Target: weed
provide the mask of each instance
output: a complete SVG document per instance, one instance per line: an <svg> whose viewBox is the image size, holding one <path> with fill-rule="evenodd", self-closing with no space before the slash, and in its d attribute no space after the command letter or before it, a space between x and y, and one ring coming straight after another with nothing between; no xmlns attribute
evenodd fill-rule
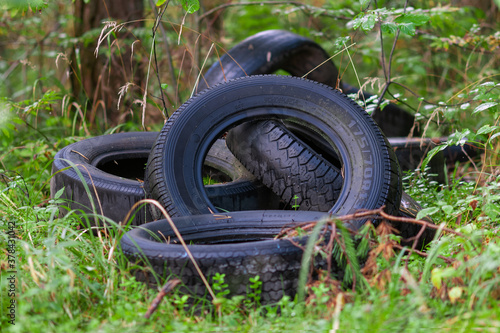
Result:
<svg viewBox="0 0 500 333"><path fill-rule="evenodd" d="M294 202L292 206L291 206L294 210L298 210L296 209L300 208L300 204L298 204L299 197L298 195L294 195L292 199Z"/></svg>
<svg viewBox="0 0 500 333"><path fill-rule="evenodd" d="M121 83L120 106L131 105L119 125L109 127L102 96L93 104L87 96L72 97L68 71L79 81L81 58L68 56L77 42L88 43L98 39L101 27L78 38L71 35L75 18L66 2L54 1L40 7L42 12L4 10L0 30L0 170L0 245L4 252L15 248L16 280L16 326L11 326L3 315L0 327L19 332L214 331L418 331L422 330L495 331L500 329L499 314L499 191L498 154L499 148L498 17L497 7L482 9L480 3L470 7L450 6L446 1L418 2L410 7L396 1L325 1L321 7L288 3L214 5L212 13L188 16L180 7L169 6L169 18L145 19L145 27L135 30L134 57L144 69L149 66L153 49L152 26L165 30L154 39L158 52L157 80L140 87L125 81ZM212 280L218 314L212 317L209 310L193 311L186 294L168 294L158 308L153 321L143 318L157 292L133 278L134 269L115 246L125 230L111 220L109 232L84 230L80 227L99 215L58 214L59 198L49 196L50 165L57 150L84 137L105 133L142 130L143 108L146 130L158 130L163 124L165 108L174 109L189 97L200 74L233 44L265 28L289 29L320 43L331 55L352 44L333 58L343 81L377 92L368 106L380 106L390 100L415 113L418 131L425 136L448 136L448 141L430 153L420 169L405 175L405 191L424 206L418 217L430 216L443 232L421 254L401 247L399 239L369 225L353 237L338 221L329 225L336 230L331 248L322 248L320 239L330 240L320 227L311 235L314 226L301 226L294 236L310 234L313 241L307 244L298 299L282 298L277 304L260 305L264 293L259 276L251 279L248 295L227 299L227 286L221 274ZM448 183L436 184L424 169L434 152L469 141L484 151L480 158L448 167ZM316 259L335 258L348 272L336 277L327 269L310 275L309 264ZM8 256L0 257L2 310L6 302ZM117 50L104 41L99 51L109 57ZM7 228L15 224L15 247L10 246ZM132 96L134 88L139 90L141 100ZM294 210L300 198L294 197Z"/></svg>

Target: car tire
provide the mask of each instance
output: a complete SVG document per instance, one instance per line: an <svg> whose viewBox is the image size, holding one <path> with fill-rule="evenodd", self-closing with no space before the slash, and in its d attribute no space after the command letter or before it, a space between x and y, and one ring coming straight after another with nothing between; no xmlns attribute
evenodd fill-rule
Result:
<svg viewBox="0 0 500 333"><path fill-rule="evenodd" d="M266 30L250 36L233 47L208 69L199 82L197 88L198 92L218 83L241 77L262 74L271 74L279 70L283 70L294 76L303 77L343 90L345 94L358 93L359 89L341 82L338 70L328 54L320 45L307 38L285 30ZM391 103L382 110L377 110L371 115L387 137L400 136L408 136L412 129L414 122L414 116L407 111L392 103ZM363 91L365 98L369 98L372 94Z"/></svg>
<svg viewBox="0 0 500 333"><path fill-rule="evenodd" d="M343 215L353 213L359 209L371 209L385 206L388 213L396 213L399 208L401 193L401 173L396 158L385 137L369 115L350 99L330 87L308 80L295 77L268 75L241 78L215 86L192 98L180 107L169 119L161 131L149 157L145 179L145 189L149 196L159 201L171 216L184 216L217 212L216 208L210 203L202 186L201 166L209 146L229 129L246 121L271 119L276 120L285 119L305 128L315 128L336 148L343 164L344 183L338 199L328 213ZM347 224L356 231L365 221L353 221Z"/></svg>
<svg viewBox="0 0 500 333"><path fill-rule="evenodd" d="M303 251L298 245L305 246L306 237L289 239L272 239L286 226L293 226L300 222L310 222L319 220L323 214L318 212L290 211L251 211L240 212L198 215L171 218L204 276L211 282L213 276L217 273L226 275L224 280L231 295L246 295L250 289L250 279L258 275L262 284L261 302L264 304L278 301L285 295L293 297L296 292ZM133 273L138 281L142 281L152 286L162 283L164 279L179 278L182 282L181 292L200 297L210 297L203 282L183 247L179 242L168 221L158 220L130 230L121 238L121 250L136 268ZM137 267L151 267L156 274ZM321 268L321 261L317 261L316 266Z"/></svg>
<svg viewBox="0 0 500 333"><path fill-rule="evenodd" d="M100 214L116 222L122 221L135 203L146 198L143 186L144 171L149 154L158 136L158 132L134 132L112 134L85 139L65 147L56 154L52 167L52 177L50 183L51 198L55 197L58 191L63 191L59 199L66 201L59 208L61 217L71 209L86 214ZM213 204L221 210L251 210L264 208L271 209L280 207L279 199L244 169L225 146L224 140L217 140L205 159L204 167L208 167L217 174L222 176L221 180L227 182L206 186L208 195ZM135 214L132 225L139 225L152 220L149 209L142 207Z"/></svg>

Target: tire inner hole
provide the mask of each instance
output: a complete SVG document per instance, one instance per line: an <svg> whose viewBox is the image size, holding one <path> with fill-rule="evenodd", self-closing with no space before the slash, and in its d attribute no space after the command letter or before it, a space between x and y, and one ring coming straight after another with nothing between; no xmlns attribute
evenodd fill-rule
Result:
<svg viewBox="0 0 500 333"><path fill-rule="evenodd" d="M248 232L250 233L235 234L233 230L233 232L225 232L222 230L220 230L215 233L208 232L206 233L202 233L202 237L198 236L193 236L187 235L183 238L187 245L199 245L230 244L252 242L267 240L273 239L275 235L270 233L265 234L256 232L256 233ZM158 239L155 240L163 243L174 244L181 244L179 240L175 237L168 237L165 240L165 235L157 235ZM279 233L278 229L275 234Z"/></svg>
<svg viewBox="0 0 500 333"><path fill-rule="evenodd" d="M127 158L119 158L115 156L115 158L108 158L100 160L96 165L97 168L102 171L116 176L128 179L143 181L145 169L148 158L147 156L142 156ZM220 170L206 165L204 165L202 171L205 185L231 182L232 180L229 176Z"/></svg>

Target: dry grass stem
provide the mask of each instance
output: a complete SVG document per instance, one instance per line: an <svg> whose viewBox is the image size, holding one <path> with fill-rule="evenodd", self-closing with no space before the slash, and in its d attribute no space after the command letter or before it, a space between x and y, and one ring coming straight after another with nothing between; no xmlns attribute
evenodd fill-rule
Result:
<svg viewBox="0 0 500 333"><path fill-rule="evenodd" d="M181 283L182 282L178 279L174 279L165 283L165 284L152 302L150 306L144 316L144 318L149 319L154 312L156 311L162 300L166 295L172 291L177 285Z"/></svg>

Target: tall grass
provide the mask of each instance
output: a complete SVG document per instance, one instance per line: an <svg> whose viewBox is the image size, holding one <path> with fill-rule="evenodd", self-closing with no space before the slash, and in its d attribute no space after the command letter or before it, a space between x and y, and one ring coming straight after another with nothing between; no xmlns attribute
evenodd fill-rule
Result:
<svg viewBox="0 0 500 333"><path fill-rule="evenodd" d="M143 318L158 292L135 280L132 267L116 245L127 228L110 221L108 231L85 228L93 218L106 219L98 214L83 216L76 211L60 216L57 207L61 200L49 196L50 165L59 148L90 135L122 131L140 130L141 113L131 108L132 120L107 129L88 122L87 114L93 112L84 101L72 99L63 64L64 54L71 46L69 13L65 3L56 1L40 14L27 13L25 18L2 16L18 34L7 39L7 47L1 51L0 66L3 70L0 109L0 287L0 320L2 331L27 332L247 331L367 331L413 331L454 329L461 332L500 330L500 285L499 206L500 202L498 156L498 49L494 48L494 23L484 20L475 8L423 8L434 13L421 36L400 38L393 56L393 71L399 75L398 82L411 87L415 97L404 89L392 86L388 93L414 109L426 134L451 135L450 144L466 139L485 149L481 159L448 166L448 184L438 184L420 169L405 176L405 190L424 206L421 216L428 215L440 226L453 229L454 233L443 232L422 255L414 253L410 256L393 244L397 240L380 231L369 233L371 257L370 270L356 267L353 273L367 282L354 289L322 272L316 281L301 280L305 287L298 300L284 298L276 305L257 305L258 292L250 293L246 299L219 298L218 312L208 307L200 312L188 307L186 296L174 291L166 296L149 319ZM166 101L174 107L189 97L197 72L195 53L210 49L217 54L263 26L271 28L286 27L315 39L334 55L336 37L349 36L356 44L349 56L344 54L334 59L349 84L358 79L374 89L385 81L379 65L381 43L376 30L354 31L345 24L361 11L348 0L300 10L295 6L231 6L221 12L225 25L219 42L207 36L200 39L198 21L173 7L169 18L165 19L166 39L180 41L180 46L170 51L177 73L162 70L168 63L160 60L159 79L167 84L160 88L152 79L148 97L149 129L160 127L163 119L157 97L165 86ZM13 273L15 277L16 304L15 325L10 324L7 312L10 285L9 278ZM9 229L12 225L16 236L14 274L9 259ZM60 22L44 32L48 17L48 12ZM221 296L225 294L222 279L212 283ZM143 29L145 49L150 50L151 38ZM257 15L264 18L257 28L250 18ZM389 50L393 42L386 37L382 45ZM378 1L381 7L400 3ZM0 35L7 36L6 27L0 26ZM171 76L177 77L178 83L169 82ZM155 20L147 18L147 29Z"/></svg>

